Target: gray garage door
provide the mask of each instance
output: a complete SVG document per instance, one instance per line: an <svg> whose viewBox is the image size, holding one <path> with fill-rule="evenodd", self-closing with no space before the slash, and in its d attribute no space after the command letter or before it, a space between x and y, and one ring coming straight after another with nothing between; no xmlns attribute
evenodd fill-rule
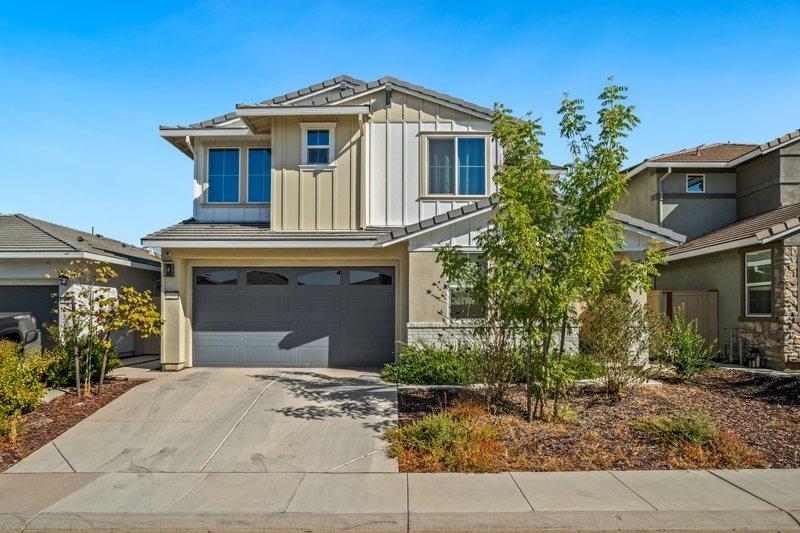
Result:
<svg viewBox="0 0 800 533"><path fill-rule="evenodd" d="M54 312L56 305L56 296L59 286L31 285L26 286L20 285L0 285L0 312L30 312L36 316L40 329L44 323L57 322L57 316Z"/></svg>
<svg viewBox="0 0 800 533"><path fill-rule="evenodd" d="M394 269L389 267L366 267L274 268L194 268L193 343L193 361L196 366L366 366L383 364L394 360L394 300L395 282Z"/></svg>

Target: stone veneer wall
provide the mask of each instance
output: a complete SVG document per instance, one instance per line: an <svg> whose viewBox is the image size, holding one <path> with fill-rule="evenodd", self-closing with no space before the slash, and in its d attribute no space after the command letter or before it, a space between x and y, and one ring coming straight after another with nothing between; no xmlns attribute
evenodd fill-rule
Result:
<svg viewBox="0 0 800 533"><path fill-rule="evenodd" d="M471 334L471 330L466 326L455 324L450 324L443 322L416 322L418 323L407 323L407 338L409 344L417 343L421 343L437 345L456 345L459 341L468 339ZM578 335L577 328L574 328L573 332L567 336L566 343L566 351L578 352Z"/></svg>
<svg viewBox="0 0 800 533"><path fill-rule="evenodd" d="M751 347L759 348L761 355L761 366L780 369L800 367L800 326L797 322L798 316L798 245L785 245L781 243L773 249L772 261L773 271L773 320L759 321L740 320L740 337L743 341L744 354L746 357Z"/></svg>

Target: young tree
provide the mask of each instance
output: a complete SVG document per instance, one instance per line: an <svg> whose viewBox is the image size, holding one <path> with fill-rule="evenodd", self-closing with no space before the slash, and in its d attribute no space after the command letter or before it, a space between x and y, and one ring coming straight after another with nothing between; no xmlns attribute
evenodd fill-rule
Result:
<svg viewBox="0 0 800 533"><path fill-rule="evenodd" d="M92 363L93 350L98 349L102 351L102 362L98 372L98 394L102 387L109 355L113 352L115 343L125 336L135 333L144 338L160 333L163 322L149 290L141 292L131 287L121 287L118 291L108 286L109 282L118 276L112 267L98 261L71 261L67 269L57 269L57 275L71 285L68 294L71 302L65 310L68 326L65 330L76 337L72 343L76 352L75 357L76 386L80 397L81 391L81 376L79 347L83 345L83 395L89 395L94 370Z"/></svg>
<svg viewBox="0 0 800 533"><path fill-rule="evenodd" d="M563 172L553 173L542 153L542 129L539 121L528 116L523 120L513 117L509 109L497 103L493 118L493 138L502 145L503 159L493 176L499 187L494 217L487 230L477 238L487 269L472 269L473 298L492 315L496 315L512 328L525 355L528 418L545 415L545 403L549 397L553 402L553 413L557 414L561 392L569 379L564 360L566 341L576 305L588 300L602 288L613 265L615 251L622 242L622 227L612 216L612 207L625 191L626 178L620 169L628 153L621 141L638 122L631 106L625 104L627 88L611 84L600 93L596 140L590 132L591 123L584 114L584 101L565 96L559 111L561 136L567 141L572 159ZM464 275L466 263L457 249L443 248L437 256L449 281Z"/></svg>

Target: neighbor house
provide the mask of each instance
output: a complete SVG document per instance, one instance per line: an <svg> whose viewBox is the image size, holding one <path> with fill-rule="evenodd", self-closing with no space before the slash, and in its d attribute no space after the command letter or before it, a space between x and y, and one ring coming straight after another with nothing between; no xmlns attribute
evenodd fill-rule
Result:
<svg viewBox="0 0 800 533"><path fill-rule="evenodd" d="M81 231L19 214L0 215L0 312L32 312L40 325L62 323L72 286L58 277L57 269L68 268L72 260L99 261L112 267L118 276L107 285L114 287L131 286L141 291L150 290L160 301L160 258L153 252L96 234ZM120 356L158 354L160 349L160 341L154 338L144 339L131 335L124 335L116 347ZM45 335L45 345L50 341Z"/></svg>
<svg viewBox="0 0 800 533"><path fill-rule="evenodd" d="M491 136L491 109L391 77L366 82L347 76L341 76L256 104L240 104L229 114L186 126L162 126L159 134L194 162L193 218L143 237L143 244L162 248L164 329L161 360L165 370L204 365L365 366L392 362L400 344L420 340L436 341L442 332L458 328L469 313L464 292L454 289L437 300L428 293L442 273L435 259L437 246L448 242L476 252L475 239L492 215L493 173L501 152ZM626 230L625 251L638 253L650 246L674 246L683 240L676 232L624 215L618 215Z"/></svg>
<svg viewBox="0 0 800 533"><path fill-rule="evenodd" d="M685 305L689 315L697 320L708 341L718 341L721 352L733 361L757 359L760 365L775 368L800 368L800 326L798 322L798 248L800 237L800 135L798 130L763 144L720 143L700 146L650 158L628 169L629 193L617 206L619 211L686 235L687 243L668 251L668 262L656 280L652 302L669 315L679 305Z"/></svg>

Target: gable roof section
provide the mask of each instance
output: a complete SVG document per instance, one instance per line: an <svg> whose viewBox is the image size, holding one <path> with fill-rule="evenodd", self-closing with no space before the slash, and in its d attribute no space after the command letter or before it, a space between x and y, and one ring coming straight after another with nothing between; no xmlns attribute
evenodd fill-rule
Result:
<svg viewBox="0 0 800 533"><path fill-rule="evenodd" d="M248 108L330 106L342 101L374 90L378 90L389 85L439 100L445 103L464 108L480 115L490 117L492 113L491 109L442 93L389 76L383 77L369 83L347 75L341 75L300 89L265 100L257 104L237 104L237 109ZM215 128L239 118L236 111L187 125L159 126L159 130L183 129L181 130ZM337 85L342 88L338 91L334 90ZM313 95L318 92L322 92L318 97Z"/></svg>
<svg viewBox="0 0 800 533"><path fill-rule="evenodd" d="M159 269L159 257L147 250L111 239L33 218L22 214L0 215L0 258L12 256L17 257L83 257L101 260L106 259L116 263L142 268Z"/></svg>
<svg viewBox="0 0 800 533"><path fill-rule="evenodd" d="M647 160L662 162L729 162L758 148L758 145L726 142L728 143L716 143L708 145L702 145L692 148L682 150L653 157Z"/></svg>
<svg viewBox="0 0 800 533"><path fill-rule="evenodd" d="M278 98L258 104L238 104L237 108L273 107L277 105L302 107L309 106L330 106L356 97L361 95L383 89L389 86L437 100L467 110L489 119L493 113L491 109L466 101L462 99L421 86L390 76L386 76L373 81L348 87L338 91L331 91L317 97L302 100L296 103L282 101Z"/></svg>
<svg viewBox="0 0 800 533"><path fill-rule="evenodd" d="M493 196L424 220L417 223L393 230L378 238L377 245L384 247L417 237L434 230L464 219L469 218L493 209L498 203L497 197ZM687 239L684 235L621 213L615 212L611 215L628 230L647 235L649 237L673 246L683 243Z"/></svg>
<svg viewBox="0 0 800 533"><path fill-rule="evenodd" d="M768 212L735 222L729 225L692 239L683 245L668 252L668 260L672 261L753 245L764 244L790 236L800 230L800 203L782 207Z"/></svg>
<svg viewBox="0 0 800 533"><path fill-rule="evenodd" d="M708 145L703 145L647 158L640 163L631 166L624 170L629 178L648 168L665 168L672 167L697 168L733 168L756 158L800 140L800 128L760 145L741 143L716 143Z"/></svg>

